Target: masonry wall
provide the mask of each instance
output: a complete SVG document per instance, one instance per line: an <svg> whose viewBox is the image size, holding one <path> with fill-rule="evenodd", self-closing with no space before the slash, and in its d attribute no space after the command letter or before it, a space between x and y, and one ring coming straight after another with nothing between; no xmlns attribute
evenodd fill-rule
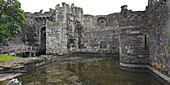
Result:
<svg viewBox="0 0 170 85"><path fill-rule="evenodd" d="M138 64L140 65L147 64L149 60L149 54L147 38L147 30L145 21L146 19L146 15L145 11L136 11L138 12L131 11L127 9L127 6L122 6L122 9L119 24L120 28L119 29L120 34L119 38L120 50L119 48L120 56L120 62L126 64L133 64L137 65Z"/></svg>
<svg viewBox="0 0 170 85"><path fill-rule="evenodd" d="M166 26L166 34L165 32L167 39L168 37L168 48L170 48L170 1L167 1L168 11L168 18ZM170 76L170 58L169 53L170 55L170 50L168 50L168 73Z"/></svg>
<svg viewBox="0 0 170 85"><path fill-rule="evenodd" d="M51 9L49 10L51 11L42 13L43 11L44 10L40 10L40 12L31 13L29 12L25 12L24 15L26 19L27 26L21 29L22 41L23 41L25 45L34 46L42 46L42 35L44 35L40 32L42 32L42 27L44 30L44 26L46 29L46 21L55 21L55 10ZM45 33L45 30L44 31Z"/></svg>
<svg viewBox="0 0 170 85"><path fill-rule="evenodd" d="M83 22L83 26L84 30L82 39L84 46L84 48L80 50L84 52L89 52L106 53L118 53L118 45L119 47L118 38L118 25L119 13L114 13L116 14L104 15L93 16L91 15L84 15Z"/></svg>
<svg viewBox="0 0 170 85"><path fill-rule="evenodd" d="M59 22L61 23L50 22L52 21L47 21L46 28L47 26L46 31L46 54L54 54L67 53L67 35L65 35L66 33L66 28L65 28L63 23Z"/></svg>
<svg viewBox="0 0 170 85"><path fill-rule="evenodd" d="M16 38L12 38L12 40L8 41L8 45L24 45L41 47L45 50L47 54L59 54L77 52L105 53L120 53L120 65L128 67L143 66L150 69L161 76L162 76L161 72L167 76L163 79L168 79L170 75L170 58L169 54L170 40L170 0L148 0L148 5L145 11L134 11L128 10L126 5L122 6L122 9L120 13L115 13L107 15L100 15L96 16L90 15L83 15L83 8L75 7L73 3L71 6L63 2L61 7L57 4L55 9L50 9L50 11L42 13L42 11L34 13L25 12L25 18L27 19L26 23L29 25L26 27L21 29L21 33Z"/></svg>
<svg viewBox="0 0 170 85"><path fill-rule="evenodd" d="M165 74L169 74L170 76L170 58L168 48L169 50L170 36L170 18L169 20L170 15L169 13L170 1L168 0L160 0L158 1L154 0L150 0L149 3L148 10L147 8L148 19L148 23L147 28L148 26L149 43L150 58L150 62L149 62L153 68L154 67L157 70Z"/></svg>
<svg viewBox="0 0 170 85"><path fill-rule="evenodd" d="M66 15L66 22L67 28L66 26L67 32L68 38L67 36L68 41L67 45L68 51L72 52L76 51L76 50L81 48L83 47L81 39L83 31L82 21L83 15L83 9L75 6L74 5L73 3L69 8L69 10L67 10Z"/></svg>
<svg viewBox="0 0 170 85"><path fill-rule="evenodd" d="M58 3L58 5L56 5L55 9L51 9L51 7L49 12L43 12L43 10L40 10L40 12L31 13L29 12L25 12L25 18L27 19L26 24L27 22L28 26L21 29L21 33L18 37L19 40L13 40L9 42L12 45L17 44L21 45L36 46L42 48L39 50L44 50L48 54L68 53L69 52L82 52L113 53L118 53L119 49L118 36L118 30L119 26L118 21L119 17L119 13L117 13L106 15L93 16L91 15L83 15L83 9L79 7L74 6L74 4L69 5L63 2L61 7Z"/></svg>

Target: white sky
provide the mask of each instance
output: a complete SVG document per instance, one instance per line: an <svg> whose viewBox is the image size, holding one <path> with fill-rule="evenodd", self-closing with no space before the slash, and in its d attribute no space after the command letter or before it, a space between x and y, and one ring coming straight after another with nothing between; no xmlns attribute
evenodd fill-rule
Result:
<svg viewBox="0 0 170 85"><path fill-rule="evenodd" d="M61 4L61 2L66 2L66 3L71 5L73 3L75 4L73 5L83 8L83 10L84 14L99 15L106 15L111 13L120 12L121 9L119 8L123 5L128 5L128 9L132 9L134 11L141 11L145 10L146 7L148 3L148 0L18 0L21 2L21 6L24 11L27 12L39 12L42 8L44 12L45 11L49 11L49 8L53 8L54 9L57 4Z"/></svg>

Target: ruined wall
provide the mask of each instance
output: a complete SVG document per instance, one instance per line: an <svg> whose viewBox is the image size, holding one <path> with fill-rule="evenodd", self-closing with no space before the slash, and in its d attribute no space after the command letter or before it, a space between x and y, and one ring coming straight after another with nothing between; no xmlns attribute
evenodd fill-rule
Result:
<svg viewBox="0 0 170 85"><path fill-rule="evenodd" d="M108 15L101 15L97 16L87 15L83 15L83 9L75 6L72 3L70 7L70 5L63 2L61 7L60 4L56 5L55 9L50 9L50 11L48 12L44 12L43 14L43 10L40 10L40 12L31 13L27 12L25 12L25 18L27 19L26 24L27 22L28 26L24 28L22 28L22 34L21 32L22 37L20 37L22 42L26 45L33 46L41 47L42 49L46 50L46 53L51 54L64 53L71 52L75 52L79 51L88 52L109 53L118 53L119 50L118 45L119 47L118 38L118 30L119 26L118 25L119 13L116 13Z"/></svg>
<svg viewBox="0 0 170 85"><path fill-rule="evenodd" d="M46 41L43 40L42 42L42 37L44 37L42 33L43 33L42 30L43 29L47 28L46 27L46 21L55 21L54 14L55 16L55 10L51 9L49 10L51 11L42 13L42 9L40 12L33 13L27 12L26 11L24 15L27 21L26 20L27 26L23 28L22 29L22 33L21 31L22 37L22 39L25 44L25 45L36 46L42 46L42 43ZM45 30L44 31L45 33Z"/></svg>
<svg viewBox="0 0 170 85"><path fill-rule="evenodd" d="M55 21L51 22L47 22L47 35L46 40L47 44L46 49L47 47L46 52L48 54L59 54L68 53L70 51L78 49L80 44L80 37L82 33L78 33L81 31L82 27L81 25L83 12L82 13L82 8L76 7L75 7L73 3L71 6L63 2L61 8L59 4L57 4L55 9L56 13Z"/></svg>
<svg viewBox="0 0 170 85"><path fill-rule="evenodd" d="M139 64L144 65L142 64L147 64L149 59L149 54L147 42L147 35L146 20L146 15L145 11L139 11L135 12L127 9L127 7L126 5L121 7L122 9L119 24L120 28L119 29L120 34L119 38L120 50L119 48L120 54L120 59L121 65L124 64Z"/></svg>
<svg viewBox="0 0 170 85"><path fill-rule="evenodd" d="M46 29L46 54L55 54L59 53L57 54L63 53L67 53L67 35L65 35L66 33L66 29L63 28L65 28L63 23L61 22L56 23L54 22L48 21L46 25L47 29L46 27L47 31Z"/></svg>
<svg viewBox="0 0 170 85"><path fill-rule="evenodd" d="M82 44L81 37L82 39L83 28L82 23L83 13L83 9L78 7L74 6L74 4L72 4L66 15L67 19L66 18L67 22L67 32L68 38L67 36L68 40L67 47L70 52L72 52L78 49L82 48L83 45Z"/></svg>
<svg viewBox="0 0 170 85"><path fill-rule="evenodd" d="M168 48L169 50L170 41L169 43L170 37L170 28L169 23L170 25L170 18L169 20L170 15L169 13L170 5L170 1L168 0L158 0L160 1L154 0L149 0L149 5L147 9L148 19L148 23L147 28L148 26L149 42L150 60L150 62L149 62L151 65L152 66L159 71L165 74L170 74L170 58Z"/></svg>
<svg viewBox="0 0 170 85"><path fill-rule="evenodd" d="M170 74L170 58L169 54L170 40L170 0L148 0L148 4L146 11L134 11L128 10L126 5L122 6L122 9L120 13L115 13L107 15L100 15L96 16L90 15L83 15L83 8L75 7L73 3L71 6L65 3L62 3L62 6L56 5L55 10L52 9L48 12L42 13L42 11L34 13L30 13L26 12L25 14L26 22L28 25L27 27L21 29L21 34L11 41L7 42L11 45L19 45L40 46L45 50L47 54L59 54L76 52L107 53L118 53L119 51L120 57L120 65L128 67L143 67L148 68L158 74L163 75L158 72L160 72L169 76ZM166 76L164 79L168 79Z"/></svg>
<svg viewBox="0 0 170 85"><path fill-rule="evenodd" d="M5 40L2 44L5 46L16 47L21 46L25 46L25 42L24 44L22 36L22 31L20 30L22 30L19 26L19 29L20 33L15 35L16 36L9 38L11 39Z"/></svg>
<svg viewBox="0 0 170 85"><path fill-rule="evenodd" d="M22 45L20 44L31 46L35 46L39 47L44 50L49 54L63 53L67 53L69 51L75 50L83 47L81 37L82 39L83 28L82 24L83 16L83 12L82 8L76 7L75 7L73 3L71 6L63 2L61 8L60 5L56 5L55 9L51 9L51 7L49 12L44 12L43 14L43 10L40 10L40 12L31 13L29 12L25 12L24 17L25 15L27 26L21 29L21 34L16 37L20 40L16 40L16 42L13 38L9 43L12 45L17 44Z"/></svg>
<svg viewBox="0 0 170 85"><path fill-rule="evenodd" d="M83 25L84 29L82 40L84 45L84 48L80 50L82 51L85 52L90 52L107 53L118 53L118 45L119 47L118 38L118 25L119 13L114 13L116 14L104 15L93 16L91 15L84 15L83 21Z"/></svg>

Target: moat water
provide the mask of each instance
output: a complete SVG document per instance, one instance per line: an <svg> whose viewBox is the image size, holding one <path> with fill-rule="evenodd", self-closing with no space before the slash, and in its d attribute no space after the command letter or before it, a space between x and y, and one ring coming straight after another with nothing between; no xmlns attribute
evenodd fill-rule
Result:
<svg viewBox="0 0 170 85"><path fill-rule="evenodd" d="M119 64L118 57L78 57L74 56L76 57L70 57L63 59L65 60L56 61L52 63L36 68L24 74L13 79L8 80L0 82L0 85L14 85L9 83L14 80L20 83L20 84L17 85L164 85L164 84L157 80L150 72L138 70L139 71L130 70L122 68Z"/></svg>

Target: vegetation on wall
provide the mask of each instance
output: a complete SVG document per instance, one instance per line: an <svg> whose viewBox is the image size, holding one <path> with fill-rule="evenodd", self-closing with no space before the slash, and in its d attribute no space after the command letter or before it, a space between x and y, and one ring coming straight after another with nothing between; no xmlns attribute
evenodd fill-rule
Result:
<svg viewBox="0 0 170 85"><path fill-rule="evenodd" d="M1 7L0 12L0 44L3 40L8 39L11 37L16 36L14 35L20 33L19 28L20 27L26 26L26 23L23 21L27 20L25 19L23 10L21 8L21 3L17 0L0 0L0 9Z"/></svg>

